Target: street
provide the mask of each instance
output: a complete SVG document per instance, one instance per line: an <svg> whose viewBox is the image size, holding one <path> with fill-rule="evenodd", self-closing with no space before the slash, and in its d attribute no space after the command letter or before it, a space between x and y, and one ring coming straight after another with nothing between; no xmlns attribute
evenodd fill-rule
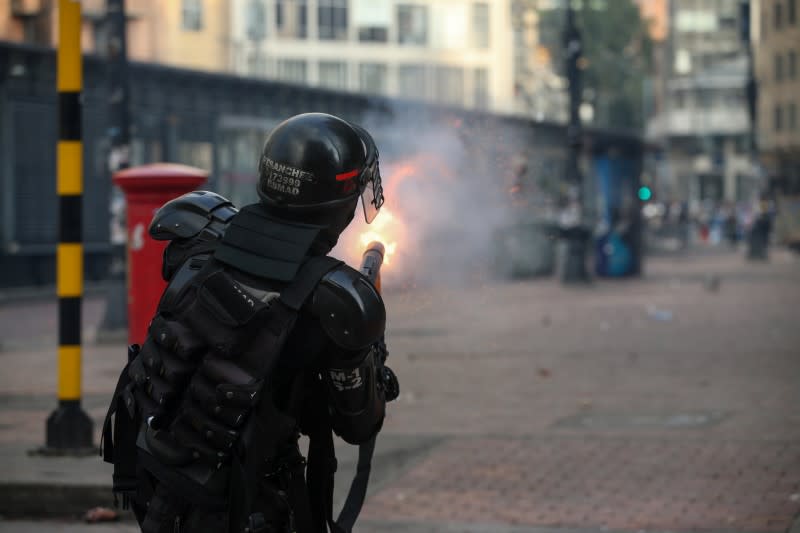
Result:
<svg viewBox="0 0 800 533"><path fill-rule="evenodd" d="M800 360L797 306L800 302L800 260L784 251L775 251L769 263L747 263L740 254L729 251L650 260L642 280L596 281L588 288L566 287L551 279L509 283L487 282L470 287L424 287L387 293L389 362L400 378L401 396L390 408L378 444L369 495L356 531L467 531L471 532L564 531L717 531L770 532L789 531L800 511ZM110 484L110 474L98 458L58 459L28 456L24 451L43 444L45 418L55 405L55 347L38 342L25 345L27 317L54 314L53 301L0 306L4 348L0 353L0 443L2 516L41 518L54 512L21 499L19 487L37 487L65 505L58 490L87 495ZM85 407L97 422L101 418L124 356L123 345L88 345L84 359ZM78 522L22 522L9 519L0 523L2 532L52 531L136 531L131 523L86 526ZM341 445L337 502L354 469L355 450ZM69 515L48 517L60 521L81 515L75 511L108 502L74 500ZM85 326L89 339L100 314L93 311Z"/></svg>

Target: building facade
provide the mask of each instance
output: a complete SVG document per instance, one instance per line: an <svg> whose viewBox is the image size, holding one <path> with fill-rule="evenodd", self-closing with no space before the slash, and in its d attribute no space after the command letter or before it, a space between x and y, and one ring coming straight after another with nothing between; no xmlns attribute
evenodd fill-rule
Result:
<svg viewBox="0 0 800 533"><path fill-rule="evenodd" d="M453 0L230 0L230 70L241 75L268 78L338 90L438 102L443 104L506 113L513 111L512 46L510 2Z"/></svg>
<svg viewBox="0 0 800 533"><path fill-rule="evenodd" d="M229 0L126 0L128 57L132 60L209 71L224 71L228 64ZM58 0L12 0L8 2L0 2L0 40L54 47L58 40ZM82 0L82 48L85 53L105 54L110 38L106 21L106 0Z"/></svg>
<svg viewBox="0 0 800 533"><path fill-rule="evenodd" d="M138 61L284 81L337 90L419 100L507 114L523 115L546 121L566 121L566 82L555 70L551 56L539 42L537 10L553 2L537 0L126 0L129 59ZM0 6L0 39L49 46L57 44L57 0L15 0ZM83 0L83 51L104 54L110 39L106 22L106 0Z"/></svg>
<svg viewBox="0 0 800 533"><path fill-rule="evenodd" d="M554 9L561 5L551 0L513 0L512 6L513 51L512 64L512 72L514 84L514 95L513 108L515 113L531 117L539 121L566 123L568 119L568 86L566 78L557 72L561 69L554 62L559 60L542 42L540 28L540 19L543 12Z"/></svg>
<svg viewBox="0 0 800 533"><path fill-rule="evenodd" d="M744 23L738 2L709 0L671 0L669 6L670 23L663 76L664 102L659 111L647 124L647 137L662 147L663 156L657 172L655 187L659 199L670 201L688 201L696 206L750 201L759 189L757 174L749 148L750 130L746 96L748 73L747 45L742 39L740 24Z"/></svg>
<svg viewBox="0 0 800 533"><path fill-rule="evenodd" d="M757 142L760 160L766 172L770 186L774 191L795 194L800 193L800 0L761 0L753 5L754 18L758 20L753 37L755 72L758 82L758 133Z"/></svg>

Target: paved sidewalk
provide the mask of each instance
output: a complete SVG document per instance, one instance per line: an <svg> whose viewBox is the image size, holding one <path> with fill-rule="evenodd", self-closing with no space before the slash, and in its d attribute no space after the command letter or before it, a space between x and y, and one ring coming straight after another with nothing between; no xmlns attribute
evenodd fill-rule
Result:
<svg viewBox="0 0 800 533"><path fill-rule="evenodd" d="M800 330L796 316L800 298L800 260L778 251L767 264L748 263L734 253L702 254L649 260L645 280L600 281L587 288L564 288L553 280L481 285L469 289L421 289L388 293L390 361L401 379L401 397L391 408L379 444L372 485L359 531L414 531L533 532L636 531L788 531L800 511ZM0 351L0 493L0 514L79 514L88 507L108 502L109 471L98 458L58 459L27 456L26 451L44 443L44 420L55 405L55 347L15 342L14 348ZM87 345L84 366L85 406L99 421L125 355L124 345ZM353 468L354 450L341 447L340 490ZM0 322L29 311L22 307L0 307ZM10 523L0 522L0 531L12 531Z"/></svg>

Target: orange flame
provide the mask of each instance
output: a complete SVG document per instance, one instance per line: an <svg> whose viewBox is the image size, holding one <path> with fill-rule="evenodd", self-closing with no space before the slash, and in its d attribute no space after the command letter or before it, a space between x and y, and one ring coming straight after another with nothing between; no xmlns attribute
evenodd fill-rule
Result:
<svg viewBox="0 0 800 533"><path fill-rule="evenodd" d="M449 180L453 178L452 172L446 163L434 155L422 153L400 163L385 166L384 179L386 202L373 222L368 225L364 222L354 222L342 235L340 252L343 258L355 264L359 264L363 251L371 241L380 241L385 246L384 268L402 270L403 258L413 257L415 244L410 238L407 222L413 222L407 219L408 213L403 211L398 192L400 185L406 181L430 179L441 180ZM406 196L405 201L410 200Z"/></svg>
<svg viewBox="0 0 800 533"><path fill-rule="evenodd" d="M387 208L383 207L378 216L359 236L360 251L364 250L368 244L374 241L379 241L384 245L385 251L383 263L389 266L392 257L395 253L397 248L397 229L399 221L397 221L391 211Z"/></svg>

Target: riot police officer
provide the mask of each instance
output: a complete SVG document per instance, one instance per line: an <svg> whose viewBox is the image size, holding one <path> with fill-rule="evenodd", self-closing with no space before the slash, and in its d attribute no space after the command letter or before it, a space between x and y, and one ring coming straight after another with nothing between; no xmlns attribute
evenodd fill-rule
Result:
<svg viewBox="0 0 800 533"><path fill-rule="evenodd" d="M313 113L296 115L278 125L267 138L258 163L258 202L237 210L225 198L210 192L192 192L162 206L149 227L152 237L171 241L164 253L163 276L169 282L142 347L132 346L104 427L105 459L115 464L114 489L132 506L143 531L316 532L348 530L355 516L338 525L332 518L331 501L336 465L331 430L351 444L370 442L382 426L386 402L396 396L396 379L385 364L385 307L376 287L359 272L327 256L356 213L360 198L366 222L372 222L383 202L377 147L366 130L332 115ZM308 458L301 456L297 442L301 433L310 436Z"/></svg>

